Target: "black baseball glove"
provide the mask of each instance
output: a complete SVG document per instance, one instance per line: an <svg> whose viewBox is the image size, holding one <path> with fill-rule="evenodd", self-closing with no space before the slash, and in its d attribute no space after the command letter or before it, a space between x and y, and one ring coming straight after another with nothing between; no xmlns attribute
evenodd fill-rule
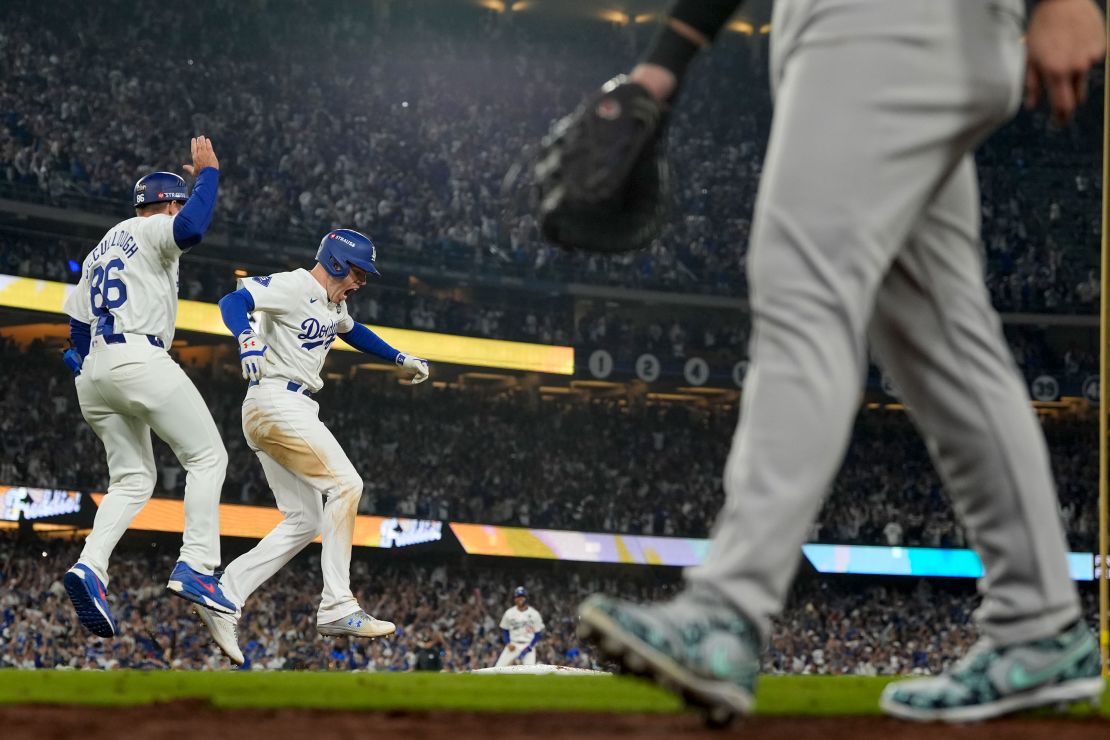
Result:
<svg viewBox="0 0 1110 740"><path fill-rule="evenodd" d="M667 107L653 98L645 88L619 75L607 83L570 115L557 122L542 143L533 178L538 187L540 226L545 239L564 248L606 253L626 252L644 247L660 232L669 200L668 171L664 150Z"/></svg>

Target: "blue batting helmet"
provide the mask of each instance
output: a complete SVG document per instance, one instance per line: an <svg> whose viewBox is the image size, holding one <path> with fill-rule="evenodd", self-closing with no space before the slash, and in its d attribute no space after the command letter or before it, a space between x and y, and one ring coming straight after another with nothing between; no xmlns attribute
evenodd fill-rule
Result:
<svg viewBox="0 0 1110 740"><path fill-rule="evenodd" d="M189 196L187 184L184 179L176 174L168 172L154 172L139 179L136 183L133 190L133 207L173 201L186 202Z"/></svg>
<svg viewBox="0 0 1110 740"><path fill-rule="evenodd" d="M513 598L522 597L528 598L528 592L526 588L521 585L514 590L513 594Z"/></svg>
<svg viewBox="0 0 1110 740"><path fill-rule="evenodd" d="M315 259L323 265L326 272L335 277L342 278L349 274L351 264L371 274L380 275L376 265L376 249L370 238L359 232L349 229L336 229L323 236Z"/></svg>

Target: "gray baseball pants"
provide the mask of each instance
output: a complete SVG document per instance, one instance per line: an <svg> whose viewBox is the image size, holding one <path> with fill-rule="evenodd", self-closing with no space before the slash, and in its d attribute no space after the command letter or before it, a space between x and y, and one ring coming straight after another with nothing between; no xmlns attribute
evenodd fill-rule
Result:
<svg viewBox="0 0 1110 740"><path fill-rule="evenodd" d="M776 109L752 230L748 268L754 329L740 420L724 475L726 498L705 563L686 572L691 589L710 592L752 618L766 636L770 617L781 609L799 562L801 547L847 448L870 348L906 401L986 572L979 585L985 599L976 616L982 633L1004 645L1050 635L1079 617L1046 445L984 286L974 148L1014 113L1022 95L1024 6L1020 0L778 0L772 21L772 78L776 88Z"/></svg>

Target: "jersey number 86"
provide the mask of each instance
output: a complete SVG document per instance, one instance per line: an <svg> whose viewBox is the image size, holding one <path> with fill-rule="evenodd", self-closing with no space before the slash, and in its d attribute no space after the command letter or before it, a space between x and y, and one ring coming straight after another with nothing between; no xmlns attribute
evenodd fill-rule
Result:
<svg viewBox="0 0 1110 740"><path fill-rule="evenodd" d="M90 302L93 314L99 316L105 314L127 302L127 290L126 285L121 278L112 276L112 270L122 271L126 265L121 259L115 258L108 262L106 266L102 267L98 265L94 267L91 275L90 296Z"/></svg>

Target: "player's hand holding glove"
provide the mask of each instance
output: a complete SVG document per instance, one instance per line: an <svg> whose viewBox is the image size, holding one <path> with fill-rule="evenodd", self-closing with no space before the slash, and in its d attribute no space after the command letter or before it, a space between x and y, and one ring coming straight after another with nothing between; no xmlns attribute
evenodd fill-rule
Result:
<svg viewBox="0 0 1110 740"><path fill-rule="evenodd" d="M410 382L413 386L426 380L429 376L429 367L427 361L404 353L399 353L395 361L397 365L415 373Z"/></svg>
<svg viewBox="0 0 1110 740"><path fill-rule="evenodd" d="M661 229L669 196L664 134L668 107L654 98L642 85L630 82L623 74L609 81L573 113L557 122L543 141L534 176L539 192L539 220L544 238L563 247L594 252L624 252L647 246Z"/></svg>
<svg viewBox="0 0 1110 740"><path fill-rule="evenodd" d="M258 381L263 377L264 373L265 354L268 349L253 331L248 330L241 333L238 338L240 346L239 352L243 377L251 381Z"/></svg>
<svg viewBox="0 0 1110 740"><path fill-rule="evenodd" d="M83 363L83 357L75 348L69 348L63 354L63 361L70 369L76 377L80 375Z"/></svg>

